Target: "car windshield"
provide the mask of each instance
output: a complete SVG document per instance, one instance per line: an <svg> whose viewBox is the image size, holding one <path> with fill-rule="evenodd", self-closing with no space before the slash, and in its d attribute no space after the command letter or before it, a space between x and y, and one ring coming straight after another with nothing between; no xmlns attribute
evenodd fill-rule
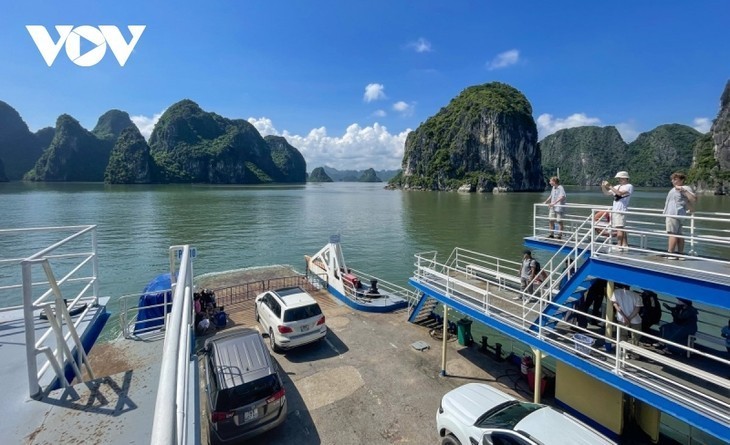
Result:
<svg viewBox="0 0 730 445"><path fill-rule="evenodd" d="M317 316L322 314L320 307L316 303L311 305L294 308L289 309L285 311L284 318L283 322L289 322L302 320Z"/></svg>
<svg viewBox="0 0 730 445"><path fill-rule="evenodd" d="M488 412L477 421L476 426L482 428L492 428L511 429L525 417L531 413L539 409L544 408L544 405L522 402L510 401L496 407Z"/></svg>
<svg viewBox="0 0 730 445"><path fill-rule="evenodd" d="M276 375L272 374L265 377L229 389L221 390L218 397L216 410L221 411L227 411L236 409L268 397L277 392L280 388L279 382Z"/></svg>

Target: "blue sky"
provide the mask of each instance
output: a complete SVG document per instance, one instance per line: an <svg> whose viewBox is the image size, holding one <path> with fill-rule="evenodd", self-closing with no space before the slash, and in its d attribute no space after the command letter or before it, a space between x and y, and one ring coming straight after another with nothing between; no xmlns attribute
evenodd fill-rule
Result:
<svg viewBox="0 0 730 445"><path fill-rule="evenodd" d="M147 137L155 120L170 105L184 98L195 100L204 110L251 121L262 133L283 135L306 156L308 171L323 164L342 169L399 169L406 135L469 86L495 81L506 82L523 92L530 101L541 139L561 128L584 125L616 125L627 142L663 123L682 123L706 132L718 113L720 96L730 76L730 39L727 32L730 1L535 1L531 2L483 1L276 1L44 1L4 1L0 24L0 99L15 107L32 130L54 125L59 114L69 113L90 130L100 115L112 108L126 110ZM76 66L62 48L51 67L47 66L25 25L44 25L53 40L59 39L54 25L117 25L127 41L132 37L126 25L147 25L124 66L120 66L108 46L104 58L92 67ZM82 54L93 46L82 44Z"/></svg>

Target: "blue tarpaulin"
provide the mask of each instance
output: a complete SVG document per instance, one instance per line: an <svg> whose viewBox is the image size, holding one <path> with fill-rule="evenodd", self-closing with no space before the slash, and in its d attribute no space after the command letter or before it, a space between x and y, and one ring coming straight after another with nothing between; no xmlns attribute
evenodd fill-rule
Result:
<svg viewBox="0 0 730 445"><path fill-rule="evenodd" d="M171 280L170 273L164 273L157 276L146 286L139 300L138 306L139 310L137 320L135 324L134 332L147 331L154 327L163 325L163 318L165 314L170 312L172 305ZM163 304L167 301L167 305Z"/></svg>

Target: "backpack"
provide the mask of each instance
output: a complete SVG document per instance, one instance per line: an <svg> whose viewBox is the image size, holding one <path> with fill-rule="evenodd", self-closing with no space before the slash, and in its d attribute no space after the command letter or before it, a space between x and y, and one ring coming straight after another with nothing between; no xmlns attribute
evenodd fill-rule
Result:
<svg viewBox="0 0 730 445"><path fill-rule="evenodd" d="M541 269L541 267L540 263L537 259L533 259L535 266L535 281L538 282L542 282L546 280L547 279L547 275L545 271Z"/></svg>
<svg viewBox="0 0 730 445"><path fill-rule="evenodd" d="M643 306L640 311L640 315L643 323L647 326L651 326L658 323L661 319L662 313L660 304L656 293L649 290L643 290L641 295Z"/></svg>

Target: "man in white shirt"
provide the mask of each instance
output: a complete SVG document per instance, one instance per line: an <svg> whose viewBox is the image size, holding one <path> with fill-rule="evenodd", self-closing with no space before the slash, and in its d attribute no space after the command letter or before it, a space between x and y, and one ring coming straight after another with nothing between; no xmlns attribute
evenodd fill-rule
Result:
<svg viewBox="0 0 730 445"><path fill-rule="evenodd" d="M566 195L563 187L560 183L560 179L556 176L550 178L549 182L552 187L550 195L545 201L544 204L549 204L549 213L548 217L549 221L549 234L548 238L554 238L561 239L563 231L563 223L562 221L564 208L563 206L566 201ZM557 235L554 235L555 225L556 221L558 226Z"/></svg>
<svg viewBox="0 0 730 445"><path fill-rule="evenodd" d="M641 335L642 321L639 313L643 305L641 297L636 293L631 291L627 285L616 283L614 292L610 299L615 309L617 322L634 330L630 334L630 344L637 346ZM625 339L627 331L622 329L622 339Z"/></svg>
<svg viewBox="0 0 730 445"><path fill-rule="evenodd" d="M673 256L676 254L682 255L684 250L684 238L682 235L682 231L684 219L669 217L670 216L686 216L691 207L697 199L691 188L684 184L686 177L682 172L675 172L671 176L672 187L667 195L663 212L665 215L669 215L666 220L666 230L669 235L668 240L668 249L669 255L666 259L685 259L681 256Z"/></svg>
<svg viewBox="0 0 730 445"><path fill-rule="evenodd" d="M604 194L612 195L614 200L612 207L612 212L611 219L613 227L617 229L618 250L628 250L628 240L624 230L626 215L618 212L627 212L631 195L633 194L633 186L629 182L629 176L627 171L619 171L615 177L620 183L615 186L611 186L607 181L603 181L601 185Z"/></svg>

